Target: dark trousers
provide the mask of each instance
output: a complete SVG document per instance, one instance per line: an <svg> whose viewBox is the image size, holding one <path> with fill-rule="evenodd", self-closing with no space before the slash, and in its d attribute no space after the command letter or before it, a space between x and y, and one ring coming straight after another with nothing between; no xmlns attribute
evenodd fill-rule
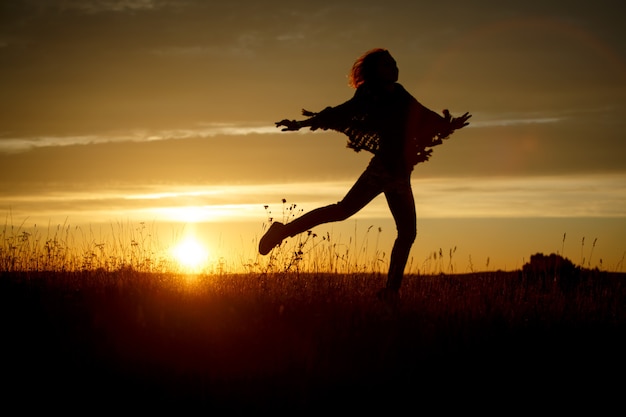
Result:
<svg viewBox="0 0 626 417"><path fill-rule="evenodd" d="M286 225L285 233L289 236L294 236L321 224L344 220L355 214L380 194L384 193L395 223L397 231L397 236L392 249L388 274L387 288L398 291L403 278L404 271L412 245L416 237L416 217L415 204L410 183L410 172L400 175L392 174L374 158L367 168L342 200L337 203L315 209L292 221Z"/></svg>

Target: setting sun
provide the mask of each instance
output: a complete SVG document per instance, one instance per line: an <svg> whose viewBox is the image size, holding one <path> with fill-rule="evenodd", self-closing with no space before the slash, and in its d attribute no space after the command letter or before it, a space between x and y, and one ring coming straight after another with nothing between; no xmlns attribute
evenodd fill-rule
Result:
<svg viewBox="0 0 626 417"><path fill-rule="evenodd" d="M192 236L187 236L173 248L172 253L176 261L182 269L188 272L196 272L206 265L208 255L208 251L204 245Z"/></svg>

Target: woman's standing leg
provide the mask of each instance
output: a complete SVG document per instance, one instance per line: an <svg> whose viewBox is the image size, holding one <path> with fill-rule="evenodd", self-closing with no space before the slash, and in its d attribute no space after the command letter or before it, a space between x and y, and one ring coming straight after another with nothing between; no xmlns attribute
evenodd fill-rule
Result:
<svg viewBox="0 0 626 417"><path fill-rule="evenodd" d="M406 264L408 260L409 254L417 233L415 204L409 178L393 184L393 188L385 190L385 195L396 225L397 233L397 237L394 243L391 255L386 288L395 292L399 291L402 281Z"/></svg>

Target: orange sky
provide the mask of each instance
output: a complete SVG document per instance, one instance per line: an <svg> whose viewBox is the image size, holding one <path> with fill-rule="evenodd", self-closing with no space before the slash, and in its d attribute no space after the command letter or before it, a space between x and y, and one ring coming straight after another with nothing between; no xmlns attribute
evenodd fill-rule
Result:
<svg viewBox="0 0 626 417"><path fill-rule="evenodd" d="M25 0L0 4L0 210L13 223L110 223L118 220L206 222L204 234L222 235L220 245L251 252L241 242L253 241L266 217L264 204L280 207L282 197L306 210L339 200L367 163L369 156L345 149L345 139L338 133L283 133L273 128L273 121L298 117L301 108L316 110L343 102L353 95L345 77L355 58L372 47L387 47L398 62L401 82L420 102L436 111L472 112L471 125L436 150L428 163L417 167L413 177L420 228L414 250L414 259L423 259L434 250L458 247L458 269L466 269L470 256L479 267L488 257L492 268L516 268L534 252L559 252L566 232L573 262L581 261L580 240L598 239L594 255L607 268L618 268L626 250L626 143L624 139L626 92L626 30L621 22L621 1L568 2L566 7L533 0L511 6L490 1L430 3L398 1L230 2L134 0L68 1ZM361 214L331 229L344 236L372 224L383 229L382 247L390 246L395 233L383 199L378 199Z"/></svg>

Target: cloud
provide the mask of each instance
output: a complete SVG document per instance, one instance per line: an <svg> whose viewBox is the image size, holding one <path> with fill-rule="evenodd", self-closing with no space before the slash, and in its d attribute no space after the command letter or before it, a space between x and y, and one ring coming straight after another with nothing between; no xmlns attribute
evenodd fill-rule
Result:
<svg viewBox="0 0 626 417"><path fill-rule="evenodd" d="M189 46L174 46L158 48L151 51L152 54L159 56L188 57L194 57L210 55L215 55L223 53L223 48L214 46L191 45Z"/></svg>
<svg viewBox="0 0 626 417"><path fill-rule="evenodd" d="M9 153L22 152L37 148L96 144L122 142L143 142L211 137L220 136L243 136L253 134L274 134L278 131L272 123L264 124L258 123L254 124L246 123L198 123L195 127L182 129L167 129L161 130L137 129L122 133L98 134L71 136L45 136L14 138L6 137L0 137L0 152ZM531 116L522 115L478 119L475 114L470 121L469 127L479 128L498 127L510 127L519 125L556 123L566 120L565 116ZM301 134L315 133L304 129ZM186 50L180 49L181 54ZM187 52L193 53L194 49Z"/></svg>
<svg viewBox="0 0 626 417"><path fill-rule="evenodd" d="M90 0L86 1L80 0L71 0L64 2L62 8L70 10L75 10L90 14L94 14L104 12L122 12L129 11L152 10L160 7L168 3L168 2L161 0Z"/></svg>
<svg viewBox="0 0 626 417"><path fill-rule="evenodd" d="M125 133L117 133L94 135L60 136L43 136L19 138L0 138L0 152L9 153L22 152L37 148L98 144L122 142L146 142L166 140L174 140L196 138L205 138L219 136L244 136L252 134L277 134L277 129L272 124L253 124L208 123L189 129L149 130L135 130Z"/></svg>
<svg viewBox="0 0 626 417"><path fill-rule="evenodd" d="M42 224L47 217L64 218L70 213L74 219L78 217L89 219L123 217L132 217L138 220L177 221L189 221L189 211L199 221L235 221L258 220L266 214L279 220L286 214L285 208L296 202L296 209L305 211L340 200L352 184L352 180L351 181L303 182L268 184L190 185L180 184L150 185L134 184L115 188L56 189L52 186L33 194L0 196L0 209L10 206L15 217L28 216ZM623 173L587 176L554 176L507 178L461 178L413 179L413 185L419 218L437 219L470 218L476 219L533 218L626 218L626 179ZM390 213L383 197L376 199L354 217L363 219L390 218ZM283 198L288 202L280 206Z"/></svg>
<svg viewBox="0 0 626 417"><path fill-rule="evenodd" d="M228 41L223 44L202 44L180 45L168 46L153 48L148 52L154 55L160 57L189 58L200 58L210 56L216 56L223 58L225 54L231 57L238 58L254 58L258 56L258 52L267 43L268 39L266 35L260 31L250 30L246 30L239 33L232 35Z"/></svg>
<svg viewBox="0 0 626 417"><path fill-rule="evenodd" d="M484 120L474 121L470 120L470 124L469 126L478 128L479 127L505 127L521 125L535 124L539 124L556 123L565 120L565 118L555 117L544 117L542 118L538 118L504 119L500 119Z"/></svg>
<svg viewBox="0 0 626 417"><path fill-rule="evenodd" d="M44 136L13 138L0 136L0 152L9 153L23 152L36 148L127 142L144 142L198 138L205 138L219 136L243 136L253 134L274 134L278 132L273 123L214 123L198 123L194 128L153 130L147 129L136 129L121 133L115 132L108 134L98 134L71 136ZM527 113L495 115L473 115L468 128L512 127L524 125L541 124L552 124L564 122L585 113L592 114L605 114L612 109L590 109L588 110L578 110L564 111L557 114ZM180 48L178 53L201 53L202 50ZM298 133L303 134L317 133L305 129Z"/></svg>
<svg viewBox="0 0 626 417"><path fill-rule="evenodd" d="M600 107L602 108L570 109L566 109L558 111L532 112L493 114L474 114L470 120L470 126L475 127L505 127L536 124L547 124L564 122L573 119L579 119L583 116L605 116L608 114L615 113L616 109L609 107Z"/></svg>
<svg viewBox="0 0 626 417"><path fill-rule="evenodd" d="M413 180L417 200L424 203L418 204L420 216L431 218L555 218L578 217L626 217L626 184L624 174L599 174L589 175L485 178L452 178Z"/></svg>

